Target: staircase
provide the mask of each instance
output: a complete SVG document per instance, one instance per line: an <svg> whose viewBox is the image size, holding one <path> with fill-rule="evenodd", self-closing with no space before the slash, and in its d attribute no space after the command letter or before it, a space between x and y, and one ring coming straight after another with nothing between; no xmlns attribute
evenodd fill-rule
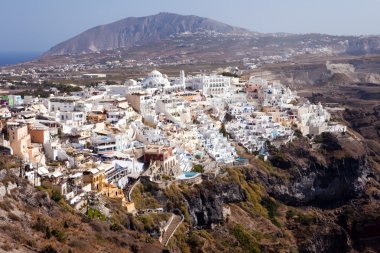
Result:
<svg viewBox="0 0 380 253"><path fill-rule="evenodd" d="M132 202L132 193L134 189L140 182L140 177L132 186L129 190L127 194L128 200L130 202Z"/></svg>
<svg viewBox="0 0 380 253"><path fill-rule="evenodd" d="M183 217L173 214L173 218L170 223L167 227L166 230L163 231L162 238L160 241L162 245L166 246L171 238L174 234L176 230L182 222L183 221Z"/></svg>

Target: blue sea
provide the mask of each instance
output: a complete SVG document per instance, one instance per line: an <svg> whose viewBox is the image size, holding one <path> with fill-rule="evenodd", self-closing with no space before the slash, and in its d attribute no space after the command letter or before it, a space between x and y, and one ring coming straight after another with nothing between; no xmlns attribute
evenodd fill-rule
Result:
<svg viewBox="0 0 380 253"><path fill-rule="evenodd" d="M0 66L4 66L9 65L20 63L32 60L38 58L41 54L41 52L0 52Z"/></svg>

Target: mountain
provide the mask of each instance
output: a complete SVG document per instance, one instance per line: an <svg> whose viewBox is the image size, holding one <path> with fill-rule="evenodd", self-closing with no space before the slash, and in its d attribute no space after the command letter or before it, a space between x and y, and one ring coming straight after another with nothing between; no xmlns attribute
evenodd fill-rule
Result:
<svg viewBox="0 0 380 253"><path fill-rule="evenodd" d="M51 48L45 55L81 54L127 47L133 46L135 44L144 44L167 39L171 36L183 33L210 32L214 32L224 34L236 35L255 34L249 30L232 26L206 18L190 15L181 15L169 13L160 13L156 15L143 17L130 17L108 24L95 27L88 30L78 35Z"/></svg>
<svg viewBox="0 0 380 253"><path fill-rule="evenodd" d="M92 28L76 36L53 47L39 59L40 64L86 63L91 64L128 60L137 61L142 64L173 64L206 63L221 64L239 61L243 59L258 59L265 62L281 62L304 55L325 56L352 55L358 56L380 53L380 36L339 36L319 34L258 33L242 28L236 27L210 19L191 15L181 15L169 13L160 13L156 15L143 17L130 17L108 24Z"/></svg>

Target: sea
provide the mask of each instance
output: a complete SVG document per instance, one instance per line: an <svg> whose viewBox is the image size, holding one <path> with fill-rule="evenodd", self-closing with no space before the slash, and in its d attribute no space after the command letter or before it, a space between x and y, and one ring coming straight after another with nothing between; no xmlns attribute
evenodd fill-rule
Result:
<svg viewBox="0 0 380 253"><path fill-rule="evenodd" d="M42 53L40 52L0 52L0 67L2 66L11 65L28 61L38 58Z"/></svg>

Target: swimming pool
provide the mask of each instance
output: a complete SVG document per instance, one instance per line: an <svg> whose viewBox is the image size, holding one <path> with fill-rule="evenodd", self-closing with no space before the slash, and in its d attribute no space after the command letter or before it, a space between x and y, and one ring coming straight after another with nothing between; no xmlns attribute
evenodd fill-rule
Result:
<svg viewBox="0 0 380 253"><path fill-rule="evenodd" d="M184 172L183 174L177 177L177 179L183 180L193 178L199 175L199 173L195 172Z"/></svg>

